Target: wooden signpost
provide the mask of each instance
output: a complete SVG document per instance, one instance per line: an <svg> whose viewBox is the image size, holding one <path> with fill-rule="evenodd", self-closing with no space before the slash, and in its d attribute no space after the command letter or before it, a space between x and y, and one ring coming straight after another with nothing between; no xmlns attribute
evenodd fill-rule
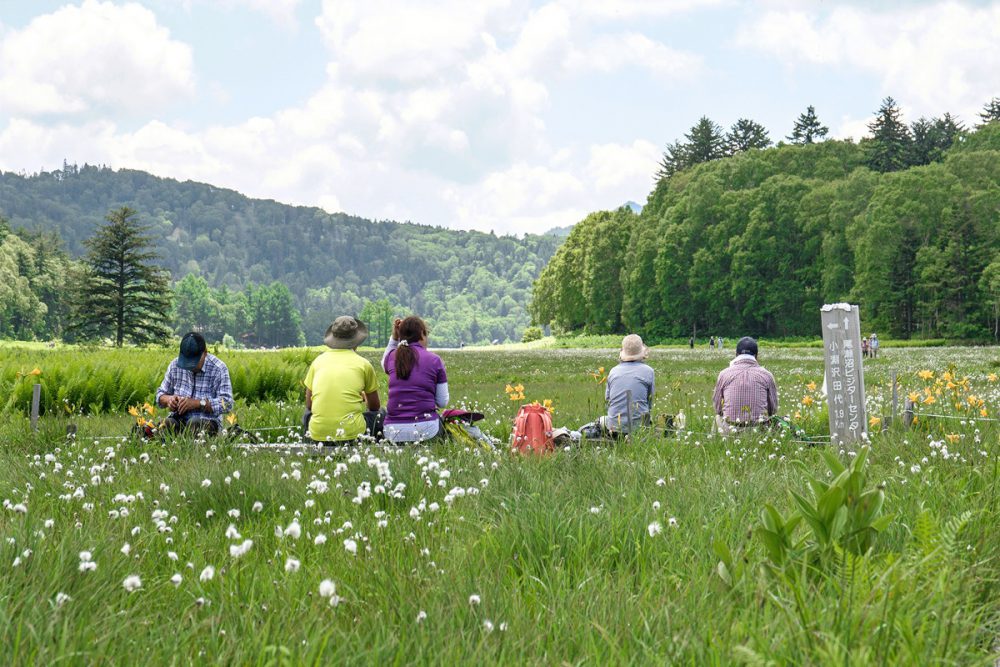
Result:
<svg viewBox="0 0 1000 667"><path fill-rule="evenodd" d="M829 412L831 442L836 445L850 445L867 440L867 419L865 409L865 390L862 359L859 311L858 306L842 303L822 306L821 313L825 359L825 372Z"/></svg>

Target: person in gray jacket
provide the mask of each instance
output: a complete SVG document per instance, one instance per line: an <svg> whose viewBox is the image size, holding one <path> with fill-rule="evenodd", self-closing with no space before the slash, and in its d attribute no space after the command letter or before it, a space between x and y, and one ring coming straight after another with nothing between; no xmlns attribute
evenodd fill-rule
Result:
<svg viewBox="0 0 1000 667"><path fill-rule="evenodd" d="M631 334L624 337L619 357L621 362L611 370L607 378L605 397L608 409L606 415L602 416L596 421L581 428L583 435L590 438L605 436L620 437L640 428L651 424L651 411L655 390L654 370L644 362L648 357L649 351L638 334Z"/></svg>

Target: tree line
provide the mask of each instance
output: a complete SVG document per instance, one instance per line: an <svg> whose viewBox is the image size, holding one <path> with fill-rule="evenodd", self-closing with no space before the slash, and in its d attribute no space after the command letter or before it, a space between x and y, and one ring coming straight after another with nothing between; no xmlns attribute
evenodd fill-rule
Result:
<svg viewBox="0 0 1000 667"><path fill-rule="evenodd" d="M757 134L755 147L734 149L735 126L728 136L705 117L680 142L669 144L646 206L638 216L625 209L593 213L578 224L535 282L531 312L535 322L564 330L600 333L638 331L654 340L695 335L818 336L821 304L848 301L861 304L863 326L903 338L1000 339L1000 99L986 104L976 128L968 129L951 114L904 124L896 101L886 97L869 127L872 135L859 142L826 140L826 131L811 106L797 121L788 142L765 148L766 135Z"/></svg>
<svg viewBox="0 0 1000 667"><path fill-rule="evenodd" d="M287 289L307 344L318 344L332 318L338 314L360 314L369 303L388 301L395 314L420 313L430 324L436 344L455 344L518 339L530 320L528 312L531 285L563 239L546 235L527 235L523 238L387 221L371 221L352 216L244 197L240 193L204 184L159 178L145 172L65 163L61 169L30 175L0 172L0 213L27 235L50 235L68 258L79 258L88 251L86 242L104 222L107 212L126 206L136 211L159 257L156 263L169 273L173 287L185 297L197 295L199 312L178 317L206 322L206 331L227 333L237 340L249 333L260 342L277 340L274 326L246 328L235 312L242 308L241 293L249 309L275 309L286 297L281 286ZM19 336L47 338L61 333L58 328L38 325L30 333L21 325ZM189 274L204 280L212 295L191 282L181 284ZM255 321L279 318L263 315Z"/></svg>

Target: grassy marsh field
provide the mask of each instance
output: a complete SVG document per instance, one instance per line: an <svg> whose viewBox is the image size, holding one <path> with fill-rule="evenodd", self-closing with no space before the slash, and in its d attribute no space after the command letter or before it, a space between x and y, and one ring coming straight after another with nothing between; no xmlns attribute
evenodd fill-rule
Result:
<svg viewBox="0 0 1000 667"><path fill-rule="evenodd" d="M709 434L711 386L732 351L653 350L658 413L686 413L688 431L668 437L652 431L615 446L588 445L536 460L454 445L398 449L369 444L314 457L248 451L220 442L139 442L126 437L133 421L122 407L149 400L171 352L48 350L0 350L0 384L9 400L0 427L0 568L0 628L7 663L226 663L253 664L373 663L598 664L993 664L1000 635L1000 523L997 481L1000 441L1000 354L996 348L893 349L865 366L873 436L865 467L852 452L810 446L799 436L771 432L725 441ZM556 425L578 426L598 414L604 400L600 378L615 362L614 350L465 350L444 353L454 403L482 410L490 433L506 439L518 403L506 399L505 384L523 384L527 400L553 400ZM243 428L292 427L301 417L300 378L315 350L221 354L248 388L234 411ZM817 387L822 381L822 350L763 348L760 360L777 375L783 412L812 438L827 432ZM91 386L89 398L52 402L37 435L28 428L21 387L42 379L47 394L69 385ZM913 395L919 405L916 428L904 430L898 419L882 433L890 412L889 372L899 374L900 396ZM856 531L857 490L885 497L881 507ZM857 484L850 494L823 491L840 478ZM68 422L78 426L75 441L64 438ZM809 518L793 493L816 510ZM854 477L839 473L854 462ZM841 505L851 518L835 518Z"/></svg>

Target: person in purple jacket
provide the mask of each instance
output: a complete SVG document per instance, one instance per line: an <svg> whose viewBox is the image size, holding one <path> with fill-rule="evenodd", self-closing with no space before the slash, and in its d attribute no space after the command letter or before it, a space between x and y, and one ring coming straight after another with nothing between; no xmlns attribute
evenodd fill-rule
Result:
<svg viewBox="0 0 1000 667"><path fill-rule="evenodd" d="M449 395L445 366L439 356L427 350L427 328L421 317L411 316L394 322L394 329L382 359L382 367L388 375L388 402L384 428L385 437L394 444L428 441L442 433L442 424L436 409L447 407Z"/></svg>

